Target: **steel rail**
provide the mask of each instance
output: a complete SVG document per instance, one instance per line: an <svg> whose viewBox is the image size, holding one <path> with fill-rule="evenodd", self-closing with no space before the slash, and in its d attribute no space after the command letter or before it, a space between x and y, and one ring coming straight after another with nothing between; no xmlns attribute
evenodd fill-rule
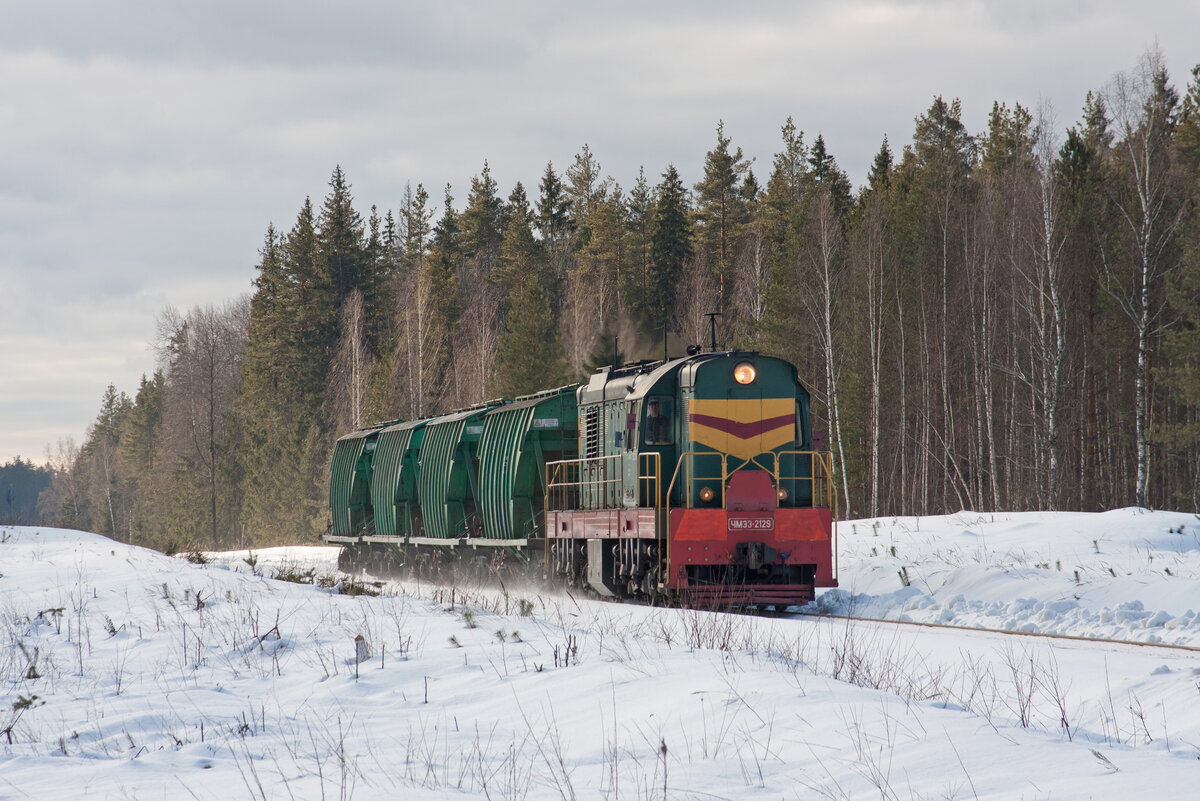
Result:
<svg viewBox="0 0 1200 801"><path fill-rule="evenodd" d="M1081 642L1086 643L1120 645L1176 650L1195 653L1200 653L1200 646L1192 646L1164 643L1157 643L1076 635L1058 634L1047 632L1030 632L1007 629L986 628L960 625L932 623L920 621L911 621L820 613L797 612L787 616L792 619L813 618L887 624L988 634L1007 635Z"/></svg>

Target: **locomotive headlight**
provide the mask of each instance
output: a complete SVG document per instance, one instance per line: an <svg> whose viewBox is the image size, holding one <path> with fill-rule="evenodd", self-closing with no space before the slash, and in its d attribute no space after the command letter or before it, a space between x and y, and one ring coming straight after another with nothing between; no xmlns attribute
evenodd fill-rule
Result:
<svg viewBox="0 0 1200 801"><path fill-rule="evenodd" d="M703 487L700 491L699 496L702 502L710 502L715 498L715 493L713 489L709 487Z"/></svg>
<svg viewBox="0 0 1200 801"><path fill-rule="evenodd" d="M778 500L781 502L786 502L789 496L787 489L781 487L777 493Z"/></svg>
<svg viewBox="0 0 1200 801"><path fill-rule="evenodd" d="M743 385L748 385L754 381L757 373L755 368L750 362L741 362L734 368L733 375L736 382Z"/></svg>

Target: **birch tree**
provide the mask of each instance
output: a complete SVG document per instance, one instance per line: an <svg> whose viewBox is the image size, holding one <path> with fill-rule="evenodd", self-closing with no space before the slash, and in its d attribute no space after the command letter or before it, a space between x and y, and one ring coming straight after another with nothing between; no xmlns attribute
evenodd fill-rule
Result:
<svg viewBox="0 0 1200 801"><path fill-rule="evenodd" d="M1107 288L1133 326L1136 334L1136 364L1134 376L1136 456L1135 502L1139 507L1146 507L1150 468L1148 385L1152 340L1159 335L1165 309L1164 279L1179 265L1175 234L1185 208L1173 188L1170 155L1171 132L1178 96L1170 85L1161 52L1156 49L1146 52L1131 71L1116 75L1108 92L1120 157L1119 183L1112 189L1111 198L1125 227L1127 247L1123 253L1105 253Z"/></svg>

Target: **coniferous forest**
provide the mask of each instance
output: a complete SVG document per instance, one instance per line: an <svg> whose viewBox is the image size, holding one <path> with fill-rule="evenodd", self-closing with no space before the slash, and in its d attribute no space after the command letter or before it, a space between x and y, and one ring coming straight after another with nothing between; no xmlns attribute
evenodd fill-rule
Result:
<svg viewBox="0 0 1200 801"><path fill-rule="evenodd" d="M996 102L983 132L966 130L959 101L938 97L916 115L910 144L881 142L865 185L854 189L826 141L787 119L774 157L753 163L718 123L701 175L684 178L671 164L614 179L585 144L566 168L550 164L526 183L499 187L486 163L462 186L404 188L398 209L362 208L344 171L334 168L323 200L304 199L294 220L265 230L251 295L222 306L163 311L158 322L159 369L130 394L110 386L82 445L60 440L51 455L53 482L40 498L42 518L167 550L310 541L325 529L328 461L336 437L370 421L423 416L573 382L619 355L624 360L661 357L665 327L672 356L709 339L707 312L719 312L719 344L781 355L797 364L838 471L845 517L938 513L957 510L1102 509L1133 505L1200 510L1200 65L1180 87L1153 50L1088 98L1076 122L1063 127L1047 111Z"/></svg>

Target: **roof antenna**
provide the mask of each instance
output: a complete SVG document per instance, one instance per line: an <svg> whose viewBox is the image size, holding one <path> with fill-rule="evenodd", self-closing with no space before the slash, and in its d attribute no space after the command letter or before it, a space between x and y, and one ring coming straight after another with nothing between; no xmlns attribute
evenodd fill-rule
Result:
<svg viewBox="0 0 1200 801"><path fill-rule="evenodd" d="M667 361L669 358L668 354L667 335L667 324L664 318L663 327L663 362Z"/></svg>
<svg viewBox="0 0 1200 801"><path fill-rule="evenodd" d="M710 319L711 339L711 352L717 352L717 343L715 329L715 318L719 316L724 316L718 312L711 312L704 315Z"/></svg>

